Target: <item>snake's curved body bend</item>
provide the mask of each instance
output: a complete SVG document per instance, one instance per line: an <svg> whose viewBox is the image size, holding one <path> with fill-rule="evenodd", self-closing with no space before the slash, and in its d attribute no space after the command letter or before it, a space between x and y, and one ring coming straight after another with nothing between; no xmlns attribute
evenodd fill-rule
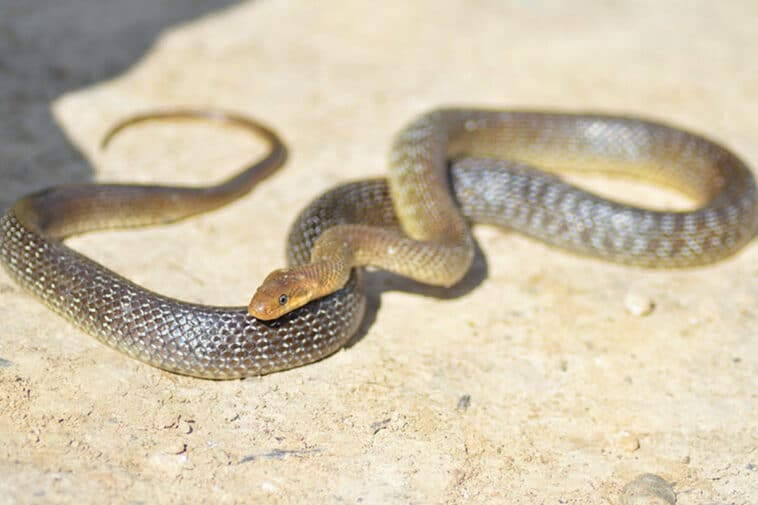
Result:
<svg viewBox="0 0 758 505"><path fill-rule="evenodd" d="M401 229L391 229L363 224L338 226L327 231L316 241L310 264L274 271L257 290L249 306L251 314L269 320L342 287L353 267L376 266L425 283L448 286L458 281L468 270L473 256L473 240L459 206L466 212L475 194L488 194L478 200L501 213L500 225L517 229L558 246L616 261L651 267L683 267L712 262L735 251L754 236L756 225L756 189L750 170L728 150L702 137L657 123L629 118L595 115L537 113L533 112L444 109L430 112L413 121L398 134L390 152L389 189ZM621 174L670 185L696 199L703 206L689 213L657 212L613 203L584 193L553 178L527 175L531 166L554 172L571 171ZM521 172L521 188L531 191L529 200L516 198L516 187L490 184L492 179L462 195L455 184L451 193L447 163L452 158L460 168L488 167Z"/></svg>
<svg viewBox="0 0 758 505"><path fill-rule="evenodd" d="M625 117L591 115L463 110L439 110L426 114L403 130L392 147L390 179L364 180L340 186L321 196L302 212L292 228L287 245L290 266L309 268L314 250L339 244L355 264L377 264L414 275L418 269L444 270L440 284L450 284L469 267L472 243L467 222L488 223L511 228L572 251L650 267L682 267L712 262L734 253L755 236L758 225L758 199L752 174L736 156L708 139L664 125ZM284 160L284 148L274 133L244 118L218 114L210 118L230 121L254 131L270 143L270 155L224 183L209 188L97 185L56 187L21 199L0 218L0 260L13 278L83 330L135 358L165 370L198 377L224 379L265 374L315 361L339 349L355 332L365 311L360 269L349 269L341 288L269 322L250 317L247 307L213 307L183 302L146 290L66 246L61 240L71 234L112 227L135 226L171 221L214 208L242 195ZM698 209L688 212L660 212L618 204L581 190L534 166L550 171L583 170L621 173L676 187L701 202ZM207 116L203 114L171 112L164 117ZM154 118L154 113L124 123ZM453 267L439 266L451 260Z"/></svg>

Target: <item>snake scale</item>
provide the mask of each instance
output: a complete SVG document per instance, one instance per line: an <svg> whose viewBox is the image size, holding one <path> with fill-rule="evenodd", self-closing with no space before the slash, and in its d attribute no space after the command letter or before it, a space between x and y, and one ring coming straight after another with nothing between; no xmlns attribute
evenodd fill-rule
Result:
<svg viewBox="0 0 758 505"><path fill-rule="evenodd" d="M83 184L54 187L19 199L0 219L0 260L12 278L84 331L132 357L170 372L211 379L230 379L285 370L321 359L342 347L357 330L364 313L361 265L375 265L434 284L451 285L467 272L474 251L468 223L485 223L512 229L573 252L645 267L686 267L713 262L733 254L758 232L758 198L752 173L740 159L716 142L665 124L624 116L523 111L436 109L417 118L398 133L391 150L388 179L372 179L343 184L323 194L302 211L290 231L287 250L289 267L270 274L247 307L215 307L184 302L149 291L64 245L66 236L100 229L167 223L216 208L243 195L285 161L286 150L275 133L251 119L223 113L177 111L134 116L110 132L149 118L201 118L229 122L252 131L268 143L270 151L264 158L217 186L198 187ZM565 171L594 172L633 177L675 188L698 202L695 210L676 212L633 207L605 199L564 182L557 174Z"/></svg>

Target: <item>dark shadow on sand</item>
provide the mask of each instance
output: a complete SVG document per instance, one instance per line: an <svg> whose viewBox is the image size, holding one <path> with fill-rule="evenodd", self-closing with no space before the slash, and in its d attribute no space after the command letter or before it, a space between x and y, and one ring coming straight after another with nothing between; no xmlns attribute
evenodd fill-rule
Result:
<svg viewBox="0 0 758 505"><path fill-rule="evenodd" d="M57 184L92 180L93 170L63 134L51 111L51 102L65 93L116 77L133 66L149 49L163 30L239 3L239 0L3 0L0 4L0 137L0 211L26 193Z"/></svg>
<svg viewBox="0 0 758 505"><path fill-rule="evenodd" d="M475 243L475 256L471 268L465 277L457 284L450 288L437 287L424 284L381 270L366 272L364 276L364 287L366 294L366 311L360 327L354 336L344 346L350 347L358 343L365 337L376 320L376 316L381 306L381 294L390 291L401 291L421 296L426 296L441 299L452 299L464 296L479 286L488 275L488 267L486 259L478 244Z"/></svg>

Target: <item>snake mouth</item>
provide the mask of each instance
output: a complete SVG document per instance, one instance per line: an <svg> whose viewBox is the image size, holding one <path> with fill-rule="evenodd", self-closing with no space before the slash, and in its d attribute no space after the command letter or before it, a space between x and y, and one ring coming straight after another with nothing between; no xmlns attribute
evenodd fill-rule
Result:
<svg viewBox="0 0 758 505"><path fill-rule="evenodd" d="M282 315L275 311L271 310L268 300L258 296L258 292L256 292L248 304L248 313L257 319L267 321L276 319Z"/></svg>
<svg viewBox="0 0 758 505"><path fill-rule="evenodd" d="M257 319L266 320L276 319L308 303L314 298L311 286L312 280L302 272L291 269L278 269L269 274L253 295L248 306L248 313Z"/></svg>

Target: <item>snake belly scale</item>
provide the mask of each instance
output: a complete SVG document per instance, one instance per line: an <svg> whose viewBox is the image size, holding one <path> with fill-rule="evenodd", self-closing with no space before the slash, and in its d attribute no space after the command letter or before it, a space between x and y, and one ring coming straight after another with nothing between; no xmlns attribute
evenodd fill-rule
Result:
<svg viewBox="0 0 758 505"><path fill-rule="evenodd" d="M744 163L727 149L701 136L659 123L621 116L519 111L441 109L424 114L400 131L390 152L390 176L345 184L328 191L303 210L291 229L287 250L289 266L259 288L265 304L286 308L280 316L267 321L254 317L256 296L249 307L215 307L183 302L149 291L67 247L62 240L73 234L106 228L139 226L169 222L216 208L250 191L257 182L283 163L286 151L275 133L254 121L230 114L181 111L136 116L120 124L112 133L135 122L152 119L199 118L229 122L252 131L269 143L269 155L226 181L211 187L143 186L88 184L55 187L24 197L9 208L0 219L0 260L12 278L84 331L136 359L171 372L206 378L230 379L285 370L321 359L343 346L359 328L365 306L360 265L376 265L432 283L450 285L467 272L474 247L468 223L486 223L506 227L578 253L645 267L686 267L713 262L733 254L754 237L758 227L758 200L754 178ZM566 183L555 174L564 171L586 171L620 174L674 187L699 202L695 210L683 212L656 211L613 202ZM286 307L280 292L282 278L309 283L302 306ZM313 293L313 273L328 289Z"/></svg>

